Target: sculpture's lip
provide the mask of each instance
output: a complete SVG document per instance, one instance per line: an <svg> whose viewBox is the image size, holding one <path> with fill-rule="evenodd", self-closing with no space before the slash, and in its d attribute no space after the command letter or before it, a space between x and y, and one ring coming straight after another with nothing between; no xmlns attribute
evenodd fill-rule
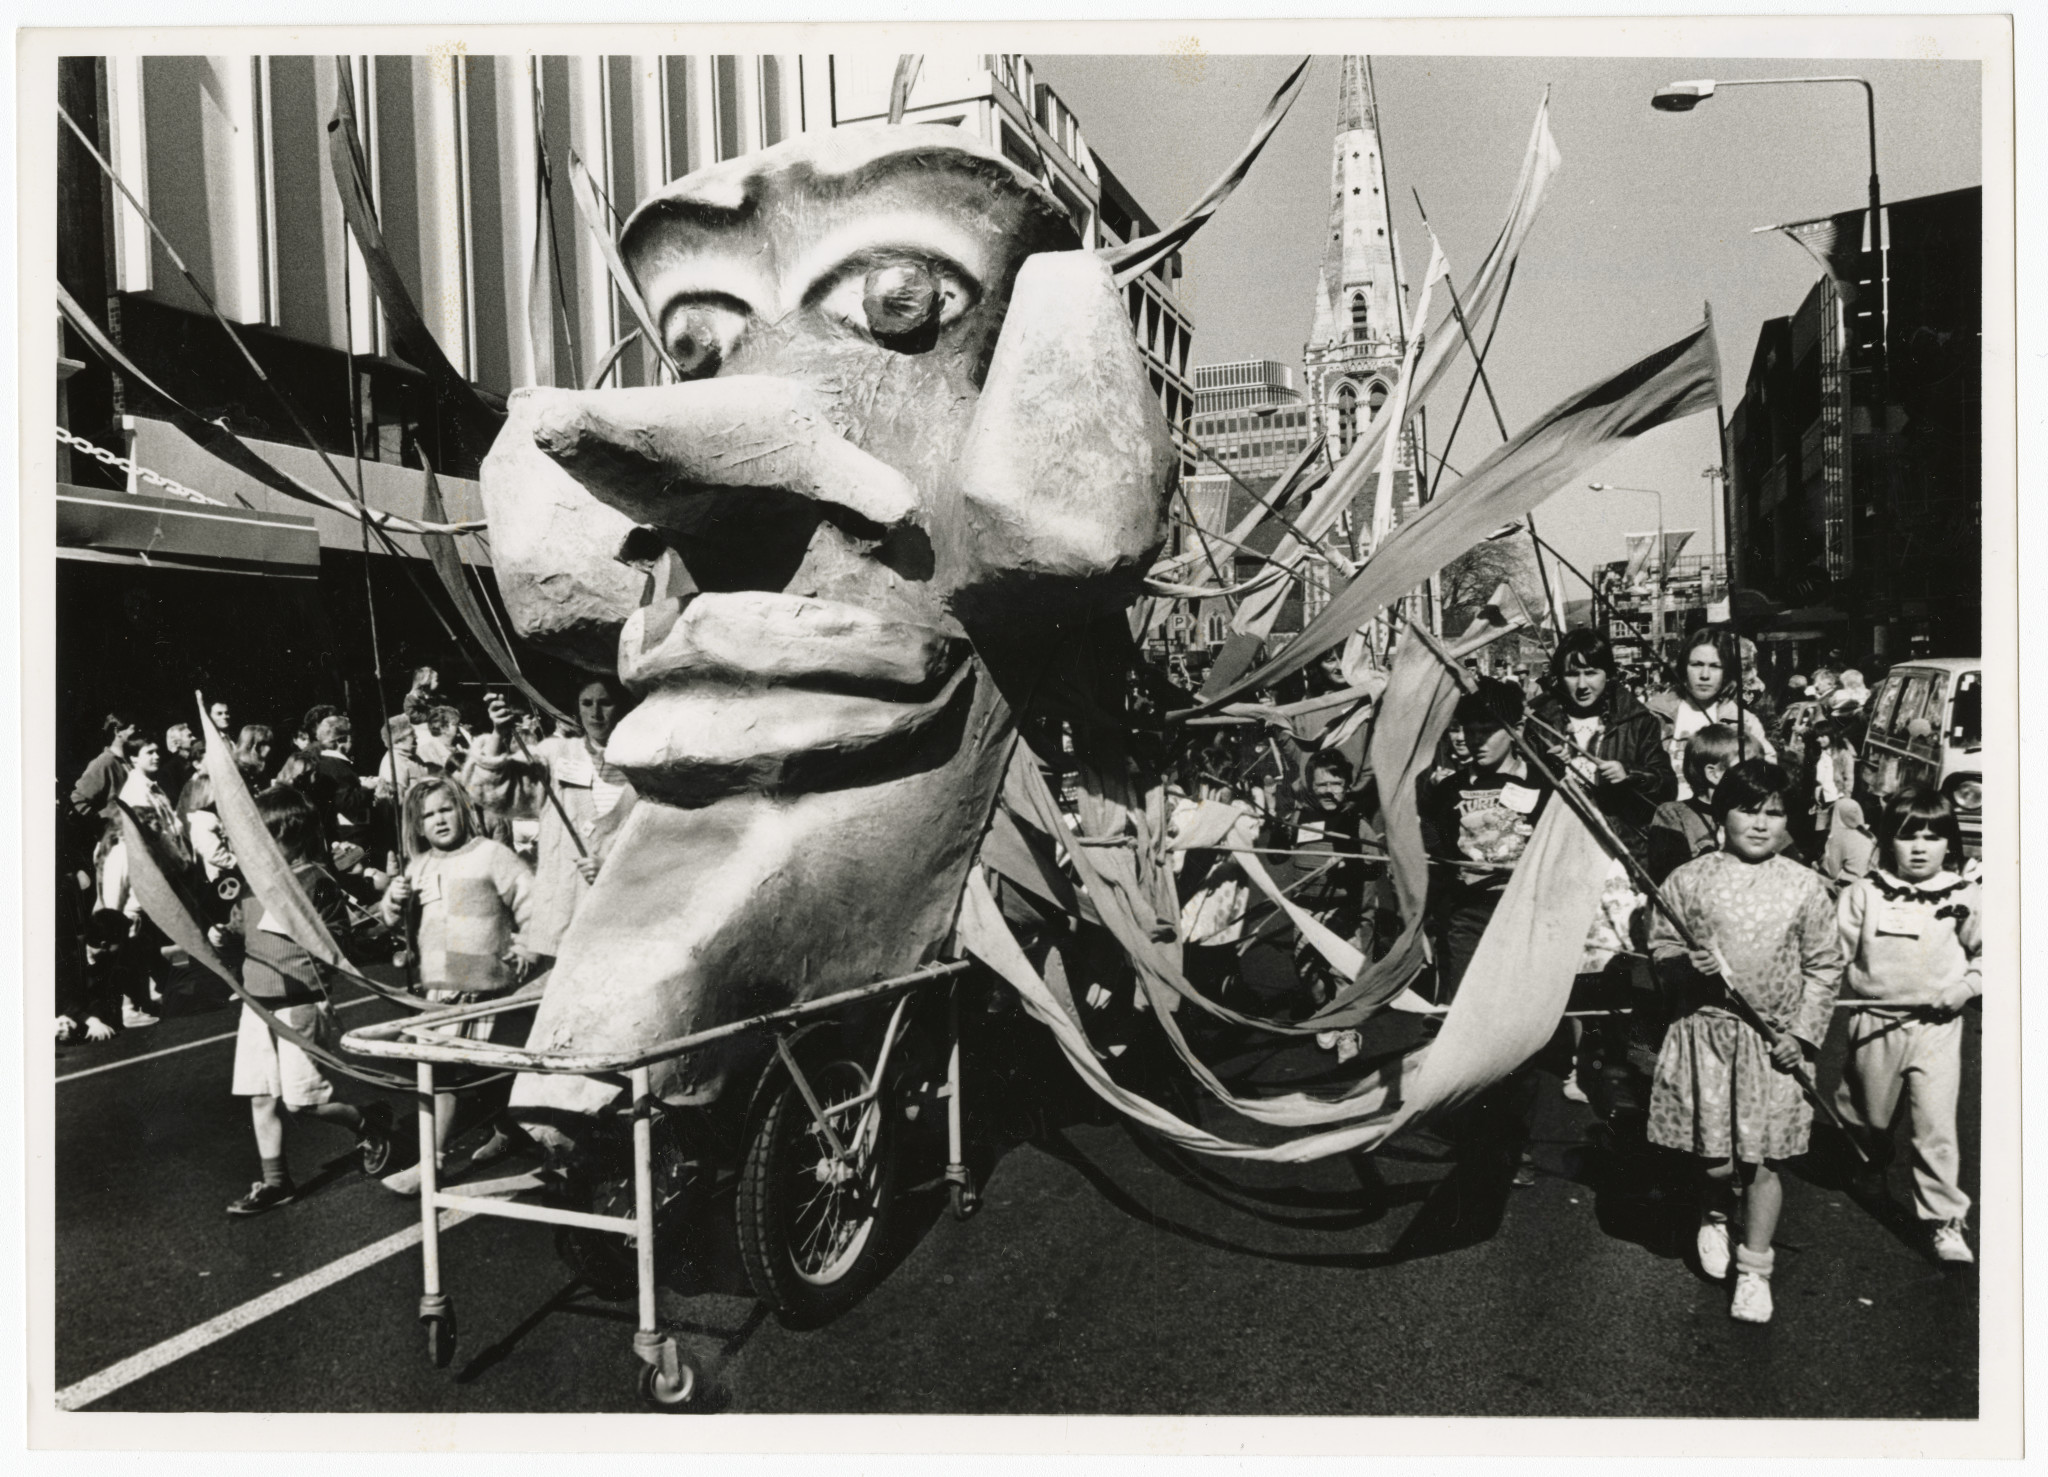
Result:
<svg viewBox="0 0 2048 1477"><path fill-rule="evenodd" d="M958 669L970 651L966 639L922 622L887 616L858 605L784 592L736 591L673 597L638 608L625 622L619 645L619 676L634 691L713 688L729 699L748 689L768 691L794 689L913 704L925 703Z"/></svg>

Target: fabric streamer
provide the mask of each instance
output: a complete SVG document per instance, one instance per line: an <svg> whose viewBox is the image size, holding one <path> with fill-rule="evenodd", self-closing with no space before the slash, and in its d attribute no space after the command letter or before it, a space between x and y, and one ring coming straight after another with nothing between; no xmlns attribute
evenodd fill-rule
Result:
<svg viewBox="0 0 2048 1477"><path fill-rule="evenodd" d="M1230 700L1304 668L1324 652L1343 643L1362 623L1421 583L1492 530L1523 515L1623 442L1675 420L1718 405L1718 357L1710 318L1686 335L1554 406L1442 496L1400 525L1346 586L1339 590L1283 651L1199 705L1172 716L1183 718L1215 710Z"/></svg>
<svg viewBox="0 0 2048 1477"><path fill-rule="evenodd" d="M247 993L238 975L219 957L199 920L199 909L174 880L146 827L141 826L125 803L117 802L131 881L142 909L172 942L222 980L274 1033L292 1042L316 1061L365 1083L391 1090L411 1092L415 1085L407 1078L349 1064L308 1036L282 1021L273 1011Z"/></svg>
<svg viewBox="0 0 2048 1477"><path fill-rule="evenodd" d="M166 391L127 357L59 282L56 289L59 311L107 365L143 386L161 401L177 429L204 449L245 476L285 496L358 520L366 515L358 504L326 494L273 465L222 425L208 421ZM422 534L430 532L450 534L477 533L487 526L482 520L453 523L428 523L370 509L367 516L375 528Z"/></svg>
<svg viewBox="0 0 2048 1477"><path fill-rule="evenodd" d="M480 461L488 452L506 417L483 402L472 383L454 368L418 311L381 234L367 165L356 135L354 90L346 61L336 59L336 111L328 125L331 172L348 222L398 353L427 376L473 461Z"/></svg>
<svg viewBox="0 0 2048 1477"><path fill-rule="evenodd" d="M633 315L641 333L674 381L684 378L658 332L638 285L624 266L614 237L606 226L594 181L577 151L572 146L569 157L572 192L578 213L596 241L600 254L614 287Z"/></svg>
<svg viewBox="0 0 2048 1477"><path fill-rule="evenodd" d="M978 870L970 875L957 933L960 945L1015 987L1028 1012L1047 1026L1077 1074L1106 1102L1181 1148L1218 1157L1282 1163L1309 1162L1345 1152L1370 1151L1430 1115L1464 1105L1525 1062L1546 1044L1561 1019L1606 878L1600 844L1567 806L1548 806L1495 912L1434 1042L1399 1059L1361 1082L1343 1105L1358 1122L1263 1147L1230 1140L1191 1125L1111 1080L1072 1014L1063 1009L1012 935ZM1246 1114L1269 1124L1289 1121L1282 1113ZM1225 1100L1240 1113L1245 1100Z"/></svg>
<svg viewBox="0 0 2048 1477"><path fill-rule="evenodd" d="M563 723L573 722L522 674L515 657L489 625L464 575L460 557L452 538L437 534L424 534L421 539L430 561L469 633L497 669L541 711ZM424 491L426 511L438 520L444 512L434 472L430 466L425 471Z"/></svg>
<svg viewBox="0 0 2048 1477"><path fill-rule="evenodd" d="M320 964L364 988L416 1010L429 1008L421 997L394 990L368 978L349 961L294 876L290 864L265 825L229 746L212 723L202 696L196 693L199 709L199 732L206 744L200 761L212 784L217 813L247 885L263 905L266 913L282 925L290 937Z"/></svg>
<svg viewBox="0 0 2048 1477"><path fill-rule="evenodd" d="M1102 252L1112 269L1117 287L1122 288L1186 244L1234 193L1291 107L1305 83L1311 57L1304 57L1286 76L1269 101L1246 145L1225 171L1177 221L1157 233Z"/></svg>

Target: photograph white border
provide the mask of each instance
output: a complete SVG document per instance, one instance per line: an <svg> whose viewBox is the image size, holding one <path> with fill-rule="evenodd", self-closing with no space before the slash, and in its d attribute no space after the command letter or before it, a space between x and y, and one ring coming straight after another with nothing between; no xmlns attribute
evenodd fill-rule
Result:
<svg viewBox="0 0 2048 1477"><path fill-rule="evenodd" d="M23 967L19 1048L24 1066L26 1443L48 1449L539 1451L1094 1453L1140 1457L1323 1454L1405 1458L1724 1455L1799 1457L2017 1455L2021 1447L2022 1298L1982 1297L1977 1421L1847 1421L1320 1418L714 1417L682 1424L659 1417L133 1415L52 1410L53 1068L47 1042L53 837L46 796L54 766L54 512L47 499L19 499L19 768L14 796ZM1976 59L1984 65L1984 656L1988 680L1986 782L1992 795L2019 796L2017 296L2015 277L2015 98L2011 24L2003 17L1891 16L1517 19L1018 21L706 25L541 25L313 26L311 5L293 4L287 25L16 32L17 400L21 489L52 485L54 400L54 58L65 53L425 52L458 42L476 54L825 51L889 54L945 47L1076 53L1318 53ZM2020 807L2002 804L1985 815L1986 972L1982 1116L1981 1278L1986 1288L2021 1290Z"/></svg>

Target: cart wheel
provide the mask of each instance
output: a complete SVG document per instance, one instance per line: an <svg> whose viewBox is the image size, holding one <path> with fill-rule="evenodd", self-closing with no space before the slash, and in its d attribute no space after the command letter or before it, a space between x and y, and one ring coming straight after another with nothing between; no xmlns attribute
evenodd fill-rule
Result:
<svg viewBox="0 0 2048 1477"><path fill-rule="evenodd" d="M778 1066L752 1124L736 1193L738 1244L754 1292L787 1317L800 1322L823 1322L853 1305L878 1278L894 1210L898 1144L885 1093L854 1107L870 1085L870 1073L827 1036L799 1053L799 1060L847 1155L837 1159L794 1081Z"/></svg>
<svg viewBox="0 0 2048 1477"><path fill-rule="evenodd" d="M446 1368L452 1359L457 1341L457 1330L454 1317L452 1313L444 1315L425 1315L421 1320L425 1331L427 1356L434 1368Z"/></svg>
<svg viewBox="0 0 2048 1477"><path fill-rule="evenodd" d="M948 1184L951 1215L957 1221L964 1221L972 1217L980 1208L980 1196L969 1179L965 1182L955 1181Z"/></svg>
<svg viewBox="0 0 2048 1477"><path fill-rule="evenodd" d="M664 1411L677 1411L687 1409L696 1401L701 1385L700 1373L692 1360L679 1355L677 1360L679 1379L673 1383L657 1366L642 1363L637 1379L637 1386L642 1401L652 1408Z"/></svg>

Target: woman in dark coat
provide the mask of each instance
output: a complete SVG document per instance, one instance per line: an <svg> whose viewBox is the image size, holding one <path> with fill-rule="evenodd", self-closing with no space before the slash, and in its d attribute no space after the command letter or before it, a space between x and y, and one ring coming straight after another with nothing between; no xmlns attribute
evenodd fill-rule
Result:
<svg viewBox="0 0 2048 1477"><path fill-rule="evenodd" d="M1529 731L1561 770L1576 772L1616 834L1639 864L1647 861L1649 828L1660 804L1676 797L1677 784L1664 743L1662 721L1620 682L1610 642L1593 629L1567 632L1551 658L1549 689L1534 707ZM1633 971L1621 949L1630 941L1624 921L1633 900L1633 879L1610 878L1614 906L1605 901L1589 942L1571 1004L1577 1009L1628 1008L1642 1003L1627 986ZM1627 1030L1620 1021L1609 1017L1596 1037L1594 1050L1583 1066L1602 1072L1601 1110L1612 1117L1633 1116L1626 1085ZM1567 1098L1590 1101L1580 1073L1585 1037L1582 1020L1572 1020L1574 1068L1563 1086Z"/></svg>
<svg viewBox="0 0 2048 1477"><path fill-rule="evenodd" d="M1664 744L1662 724L1656 714L1639 702L1619 679L1611 644L1594 629L1568 631L1551 657L1549 690L1532 707L1531 735L1550 752L1557 766L1577 773L1624 844L1638 861L1644 861L1648 827L1658 805L1677 796L1677 783Z"/></svg>

